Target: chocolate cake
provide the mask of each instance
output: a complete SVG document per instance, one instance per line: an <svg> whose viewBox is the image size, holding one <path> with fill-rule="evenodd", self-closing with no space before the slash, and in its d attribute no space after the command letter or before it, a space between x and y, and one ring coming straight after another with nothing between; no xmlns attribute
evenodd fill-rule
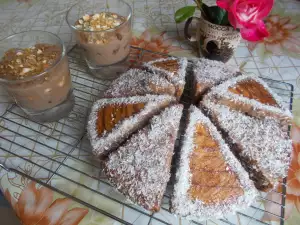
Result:
<svg viewBox="0 0 300 225"><path fill-rule="evenodd" d="M267 117L263 119L254 118L238 111L233 110L226 106L216 104L208 100L204 100L202 103L209 113L215 123L223 133L223 134L230 145L231 149L240 161L249 174L251 179L253 180L257 189L263 191L268 191L277 186L278 181L287 176L292 150L292 143L288 136L287 132L283 130L278 120L270 117Z"/></svg>
<svg viewBox="0 0 300 225"><path fill-rule="evenodd" d="M285 125L290 124L292 119L292 115L290 111L284 108L281 103L282 101L280 97L270 89L266 83L262 80L255 76L243 75L238 77L231 79L216 87L212 88L211 92L207 94L204 98L212 101L216 103L225 105L233 109L238 110L254 117L260 118L271 117L278 118L281 122L281 124Z"/></svg>
<svg viewBox="0 0 300 225"><path fill-rule="evenodd" d="M134 132L140 129L147 124L148 120L154 115L160 112L160 111L171 103L175 102L176 98L165 95L156 96L158 95L147 95L145 96L137 96L125 98L107 98L101 99L95 102L92 108L87 127L89 139L93 148L93 153L100 158L107 155L112 150L116 148Z"/></svg>
<svg viewBox="0 0 300 225"><path fill-rule="evenodd" d="M161 201L170 177L170 170L174 147L178 132L180 119L182 114L183 106L178 104L165 109L161 114L153 117L150 121L148 125L134 134L121 146L117 150L110 154L106 162L106 167L105 171L112 185L132 201L138 204L148 210L153 211L158 211L160 208Z"/></svg>
<svg viewBox="0 0 300 225"><path fill-rule="evenodd" d="M148 62L144 64L144 67L152 71L165 77L170 82L175 86L176 90L176 95L178 99L180 98L183 92L185 84L185 80L187 64L187 59L185 58L180 58L170 57L168 58L164 58Z"/></svg>
<svg viewBox="0 0 300 225"><path fill-rule="evenodd" d="M172 212L184 217L198 221L210 218L218 218L230 213L246 208L250 205L258 194L253 183L249 178L249 176L237 159L232 153L220 134L210 120L205 116L195 106L191 106L189 110L188 125L185 134L182 148L180 154L180 160L176 176L176 180L172 202Z"/></svg>
<svg viewBox="0 0 300 225"><path fill-rule="evenodd" d="M200 58L199 60L195 60L193 65L193 69L195 84L195 102L198 102L203 94L208 91L208 90L214 86L219 84L231 78L241 75L237 68L225 65L224 63L217 61L210 60L208 59Z"/></svg>
<svg viewBox="0 0 300 225"><path fill-rule="evenodd" d="M150 73L146 71L138 69L131 69L122 75L117 79L113 81L108 90L104 93L104 97L124 97L140 95L153 94L167 94L175 96L175 89L174 85L165 78L164 77L154 73Z"/></svg>

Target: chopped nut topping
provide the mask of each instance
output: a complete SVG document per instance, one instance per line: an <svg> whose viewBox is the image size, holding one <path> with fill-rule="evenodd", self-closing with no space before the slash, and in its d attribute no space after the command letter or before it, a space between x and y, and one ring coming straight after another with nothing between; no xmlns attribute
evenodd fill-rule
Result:
<svg viewBox="0 0 300 225"><path fill-rule="evenodd" d="M31 71L31 68L23 68L20 74L23 75Z"/></svg>
<svg viewBox="0 0 300 225"><path fill-rule="evenodd" d="M43 44L37 44L29 48L18 49L14 48L10 49L4 53L4 55L0 61L0 68L1 66L0 74L0 78L4 78L10 80L19 80L29 76L33 76L42 73L52 65L59 59L61 55L61 51L59 47L55 45Z"/></svg>
<svg viewBox="0 0 300 225"><path fill-rule="evenodd" d="M107 12L96 13L98 14L89 15L87 14L83 16L75 23L75 28L80 29L88 31L103 31L105 30L114 28L120 25L125 22L125 18L115 13Z"/></svg>

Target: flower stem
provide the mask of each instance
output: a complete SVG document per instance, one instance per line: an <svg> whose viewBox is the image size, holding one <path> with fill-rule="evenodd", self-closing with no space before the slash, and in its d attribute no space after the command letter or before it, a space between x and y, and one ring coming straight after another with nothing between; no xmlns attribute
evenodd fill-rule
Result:
<svg viewBox="0 0 300 225"><path fill-rule="evenodd" d="M208 18L205 13L203 9L202 8L202 3L203 5L202 0L194 0L195 4L196 2L197 7L200 11L201 12L201 16L205 18Z"/></svg>

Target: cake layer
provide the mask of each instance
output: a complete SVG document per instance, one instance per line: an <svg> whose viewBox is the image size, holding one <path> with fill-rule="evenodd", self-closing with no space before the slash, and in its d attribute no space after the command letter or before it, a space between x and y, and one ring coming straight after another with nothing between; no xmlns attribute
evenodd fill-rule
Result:
<svg viewBox="0 0 300 225"><path fill-rule="evenodd" d="M238 77L231 79L213 88L204 98L214 102L218 104L222 104L227 106L235 110L237 110L257 118L264 118L269 117L278 118L283 126L291 123L292 116L289 110L284 108L281 103L282 101L280 97L270 89L266 83L258 77L246 75L243 75Z"/></svg>
<svg viewBox="0 0 300 225"><path fill-rule="evenodd" d="M187 59L185 58L180 58L170 57L168 58L163 58L145 63L144 66L145 67L155 73L159 74L164 77L176 87L176 94L177 98L180 98L183 92L185 84L185 80L187 64Z"/></svg>
<svg viewBox="0 0 300 225"><path fill-rule="evenodd" d="M200 59L194 62L193 69L195 84L195 102L198 102L203 94L208 91L208 90L214 86L219 84L231 78L241 75L237 68L225 65L224 63L217 61L210 60L208 59L200 58Z"/></svg>
<svg viewBox="0 0 300 225"><path fill-rule="evenodd" d="M190 219L199 221L214 217L219 218L229 213L233 213L237 210L243 209L249 206L255 198L257 193L253 183L249 178L250 177L232 153L220 134L208 118L204 116L200 110L192 105L189 110L189 121L180 155L180 160L178 169L176 175L176 180L172 202L172 212Z"/></svg>
<svg viewBox="0 0 300 225"><path fill-rule="evenodd" d="M239 159L244 167L250 175L250 178L254 181L256 188L262 191L268 191L276 186L278 181L285 177L286 177L289 166L292 149L292 144L286 132L282 128L279 121L276 119L268 117L263 119L258 119L244 114L238 111L233 110L226 106L216 104L208 100L202 101L202 103L213 119L215 123L222 131L231 145L231 149Z"/></svg>
<svg viewBox="0 0 300 225"><path fill-rule="evenodd" d="M167 94L175 96L175 86L171 83L164 77L154 73L150 73L139 69L131 69L119 77L118 79L114 80L108 89L104 94L104 97L124 97L140 95L153 94Z"/></svg>
<svg viewBox="0 0 300 225"><path fill-rule="evenodd" d="M115 187L132 201L151 211L157 211L160 209L161 201L170 177L170 171L173 152L182 113L183 106L178 104L167 108L159 115L153 117L150 121L148 125L134 134L121 146L117 150L110 154L106 162L106 173L113 186Z"/></svg>
<svg viewBox="0 0 300 225"><path fill-rule="evenodd" d="M164 95L147 95L145 96L137 96L125 98L107 98L101 99L95 102L92 108L88 124L88 136L92 145L94 154L98 157L103 157L116 148L133 133L145 126L150 118L154 115L160 112L163 108L176 101L175 97Z"/></svg>

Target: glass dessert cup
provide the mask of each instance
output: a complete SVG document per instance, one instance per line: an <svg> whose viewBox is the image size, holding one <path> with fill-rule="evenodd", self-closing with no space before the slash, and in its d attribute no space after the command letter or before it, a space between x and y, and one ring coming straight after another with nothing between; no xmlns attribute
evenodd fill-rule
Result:
<svg viewBox="0 0 300 225"><path fill-rule="evenodd" d="M73 108L74 104L74 98L72 90L72 85L66 50L62 40L57 36L51 33L42 31L29 31L12 35L0 41L0 55L2 58L0 62L1 71L0 74L0 85L7 91L9 95L16 103L28 116L31 119L38 122L53 122L67 116Z"/></svg>
<svg viewBox="0 0 300 225"><path fill-rule="evenodd" d="M92 74L101 79L111 80L116 78L129 67L128 57L130 52L130 45L132 33L131 28L131 21L132 11L130 6L122 0L98 0L100 1L85 0L71 7L67 13L67 22L76 38L76 43L82 50L84 58Z"/></svg>

